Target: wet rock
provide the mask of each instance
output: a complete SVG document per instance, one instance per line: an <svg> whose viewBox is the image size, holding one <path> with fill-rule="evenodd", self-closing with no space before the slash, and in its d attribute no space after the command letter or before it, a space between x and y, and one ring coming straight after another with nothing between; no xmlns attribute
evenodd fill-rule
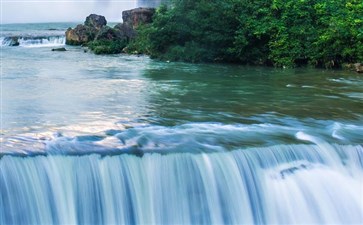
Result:
<svg viewBox="0 0 363 225"><path fill-rule="evenodd" d="M343 68L348 70L355 71L358 73L363 73L363 63L346 63L348 64L343 64Z"/></svg>
<svg viewBox="0 0 363 225"><path fill-rule="evenodd" d="M106 26L107 22L104 16L94 14L90 14L87 18L86 16L86 20L84 24L86 26L94 28L97 30L100 30L102 27Z"/></svg>
<svg viewBox="0 0 363 225"><path fill-rule="evenodd" d="M19 37L7 37L9 38L5 38L4 41L9 46L18 46L20 45L19 41Z"/></svg>
<svg viewBox="0 0 363 225"><path fill-rule="evenodd" d="M122 17L124 24L135 29L141 24L151 23L152 21L153 16L155 13L155 8L138 8L134 9L128 10L122 12Z"/></svg>
<svg viewBox="0 0 363 225"><path fill-rule="evenodd" d="M61 48L55 48L51 50L53 51L68 51L63 47Z"/></svg>
<svg viewBox="0 0 363 225"><path fill-rule="evenodd" d="M355 63L354 65L355 71L359 73L363 73L363 64L361 63Z"/></svg>

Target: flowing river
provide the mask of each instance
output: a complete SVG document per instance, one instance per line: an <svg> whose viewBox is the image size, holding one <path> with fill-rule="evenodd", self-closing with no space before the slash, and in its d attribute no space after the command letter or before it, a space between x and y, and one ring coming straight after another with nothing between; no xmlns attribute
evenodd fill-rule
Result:
<svg viewBox="0 0 363 225"><path fill-rule="evenodd" d="M97 224L363 224L363 76L352 72L337 70L322 70L305 68L283 69L233 65L171 63L152 60L145 56L115 55L97 56L80 47L65 46L64 29L75 24L51 23L53 24L2 25L1 43L1 133L0 172L0 225ZM19 37L19 46L10 46L13 35ZM51 52L55 47L67 47L67 52Z"/></svg>

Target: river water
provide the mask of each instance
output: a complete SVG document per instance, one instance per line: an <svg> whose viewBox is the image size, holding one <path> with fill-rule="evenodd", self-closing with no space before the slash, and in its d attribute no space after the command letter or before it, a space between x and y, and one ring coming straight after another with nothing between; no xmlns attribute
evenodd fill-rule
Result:
<svg viewBox="0 0 363 225"><path fill-rule="evenodd" d="M145 56L115 55L97 56L80 47L64 46L64 29L75 24L54 24L3 25L0 39L1 47L1 85L2 89L0 175L0 224L363 224L363 75L339 70L323 70L304 68L280 69L234 65L170 63L152 60ZM20 37L20 47L8 46L11 35ZM67 47L67 52L52 52L52 47Z"/></svg>

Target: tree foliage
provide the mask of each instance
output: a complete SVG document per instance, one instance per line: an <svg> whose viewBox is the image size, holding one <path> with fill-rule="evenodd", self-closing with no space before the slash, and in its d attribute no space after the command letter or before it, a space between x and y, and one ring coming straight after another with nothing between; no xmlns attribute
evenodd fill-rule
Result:
<svg viewBox="0 0 363 225"><path fill-rule="evenodd" d="M161 6L155 15L153 23L139 28L139 37L131 43L130 47L139 51L149 54L153 57L165 60L196 62L213 62L217 61L272 65L289 67L310 64L315 66L330 67L337 67L346 62L355 62L363 60L363 1L359 0L175 0L171 6Z"/></svg>

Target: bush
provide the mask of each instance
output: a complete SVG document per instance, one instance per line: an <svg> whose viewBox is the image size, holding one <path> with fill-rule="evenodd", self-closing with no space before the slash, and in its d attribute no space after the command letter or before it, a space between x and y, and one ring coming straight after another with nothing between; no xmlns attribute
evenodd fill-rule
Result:
<svg viewBox="0 0 363 225"><path fill-rule="evenodd" d="M96 54L116 54L121 53L124 48L126 47L127 43L125 40L97 40L90 42L86 45Z"/></svg>

